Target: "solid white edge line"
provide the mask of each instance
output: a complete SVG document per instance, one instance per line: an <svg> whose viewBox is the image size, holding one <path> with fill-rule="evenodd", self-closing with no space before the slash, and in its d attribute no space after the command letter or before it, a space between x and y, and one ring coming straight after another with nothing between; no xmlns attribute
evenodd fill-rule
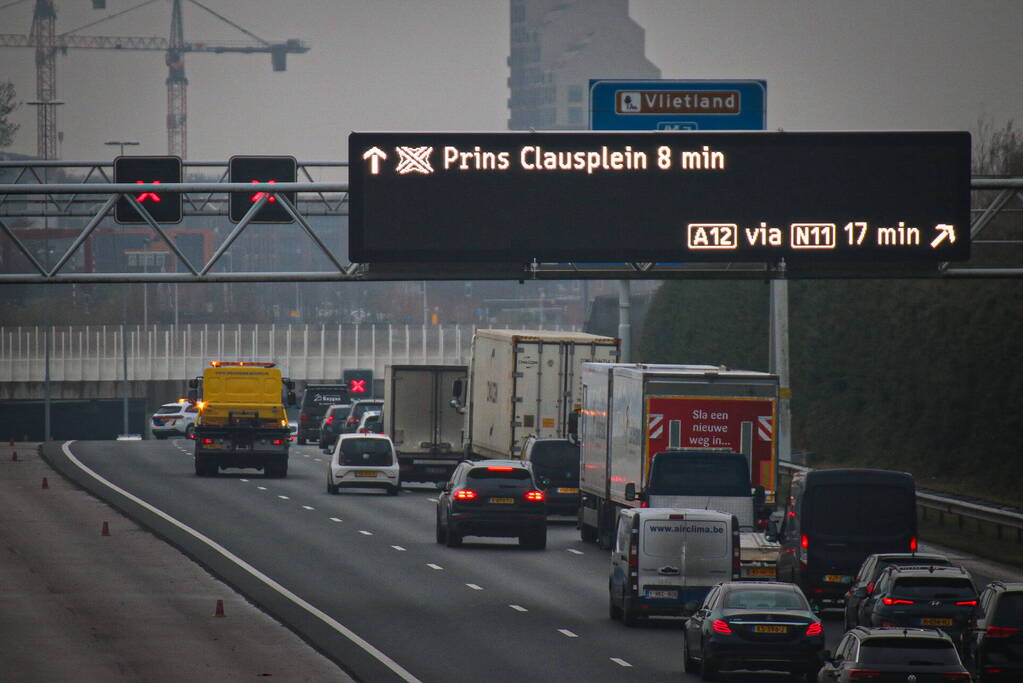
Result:
<svg viewBox="0 0 1023 683"><path fill-rule="evenodd" d="M266 585L294 603L361 648L401 678L410 683L421 683L418 679L389 657L339 622L247 563L216 542L139 498L117 486L86 466L72 454L69 447L75 441L67 441L62 446L65 455L78 467L93 478L202 542Z"/></svg>

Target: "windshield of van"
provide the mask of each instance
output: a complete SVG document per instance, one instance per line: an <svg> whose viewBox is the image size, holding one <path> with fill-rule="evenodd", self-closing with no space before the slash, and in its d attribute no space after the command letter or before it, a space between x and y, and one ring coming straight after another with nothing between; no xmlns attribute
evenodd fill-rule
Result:
<svg viewBox="0 0 1023 683"><path fill-rule="evenodd" d="M719 496L725 497L751 496L750 477L745 456L725 453L697 454L671 451L657 454L653 460L647 492L651 494L676 495Z"/></svg>
<svg viewBox="0 0 1023 683"><path fill-rule="evenodd" d="M390 440L384 439L350 438L342 440L338 459L341 466L388 466L393 464Z"/></svg>
<svg viewBox="0 0 1023 683"><path fill-rule="evenodd" d="M804 505L803 529L826 535L845 536L903 536L913 533L916 516L913 490L907 488L870 484L828 484L814 487L808 491Z"/></svg>
<svg viewBox="0 0 1023 683"><path fill-rule="evenodd" d="M580 453L578 445L565 442L538 442L533 445L529 458L532 463L536 475L548 478L553 485L563 485L578 486Z"/></svg>

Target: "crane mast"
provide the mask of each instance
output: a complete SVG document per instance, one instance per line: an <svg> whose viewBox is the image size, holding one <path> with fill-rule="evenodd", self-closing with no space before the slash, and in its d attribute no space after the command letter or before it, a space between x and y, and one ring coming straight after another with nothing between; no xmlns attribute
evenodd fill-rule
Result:
<svg viewBox="0 0 1023 683"><path fill-rule="evenodd" d="M167 150L169 155L176 155L182 158L187 158L187 87L188 81L185 75L183 26L180 0L174 0L173 4L170 35L168 47L165 60L168 68L168 75L166 80L167 92Z"/></svg>

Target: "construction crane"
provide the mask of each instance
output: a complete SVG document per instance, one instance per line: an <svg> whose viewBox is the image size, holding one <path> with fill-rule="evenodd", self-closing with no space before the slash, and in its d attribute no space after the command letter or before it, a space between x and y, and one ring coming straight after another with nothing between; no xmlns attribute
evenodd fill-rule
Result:
<svg viewBox="0 0 1023 683"><path fill-rule="evenodd" d="M56 108L61 103L57 98L56 75L56 57L58 53L66 54L69 49L97 49L165 51L167 69L167 153L187 158L187 79L185 73L184 55L189 52L226 53L270 53L273 71L285 71L287 54L300 54L310 51L308 45L296 39L273 43L266 41L195 0L187 1L250 37L251 41L185 42L182 15L182 0L173 0L169 38L78 35L78 32L158 1L151 0L64 33L56 34L56 11L54 0L35 0L31 32L27 34L0 34L0 47L32 47L36 50L37 100L29 104L37 105L37 154L42 159L58 159L58 138ZM93 8L105 9L105 0L93 0ZM19 2L15 1L0 7L4 9Z"/></svg>

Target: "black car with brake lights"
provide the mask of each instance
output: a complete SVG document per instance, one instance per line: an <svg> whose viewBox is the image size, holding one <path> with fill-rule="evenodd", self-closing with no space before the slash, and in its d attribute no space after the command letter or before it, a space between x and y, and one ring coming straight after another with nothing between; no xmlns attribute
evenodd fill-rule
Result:
<svg viewBox="0 0 1023 683"><path fill-rule="evenodd" d="M963 567L921 566L890 566L882 572L875 587L869 618L872 626L936 628L943 631L958 640L977 604L977 593L969 573Z"/></svg>
<svg viewBox="0 0 1023 683"><path fill-rule="evenodd" d="M964 657L973 669L978 681L1023 681L1023 583L1010 583L996 581L987 585L979 597L978 605L971 618L963 637L963 649Z"/></svg>
<svg viewBox="0 0 1023 683"><path fill-rule="evenodd" d="M579 444L567 439L539 438L532 436L525 441L520 459L531 463L536 476L546 478L550 483L546 489L548 514L577 515L580 498L579 480L580 454Z"/></svg>
<svg viewBox="0 0 1023 683"><path fill-rule="evenodd" d="M537 549L546 548L546 512L544 491L535 479L530 465L517 460L489 460L480 462L464 461L458 465L438 497L436 527L436 541L452 547L460 546L465 536L517 537L522 546Z"/></svg>
<svg viewBox="0 0 1023 683"><path fill-rule="evenodd" d="M683 664L686 671L699 671L703 680L713 680L719 670L763 670L788 671L796 678L815 675L821 664L825 641L822 623L799 588L793 584L776 582L725 582L711 589L699 610L687 619L683 627Z"/></svg>
<svg viewBox="0 0 1023 683"><path fill-rule="evenodd" d="M951 566L950 560L945 555L925 553L876 553L867 557L857 574L845 596L845 631L855 626L868 623L868 616L876 583L883 570L890 566L930 565L937 566Z"/></svg>
<svg viewBox="0 0 1023 683"><path fill-rule="evenodd" d="M847 683L851 681L929 683L969 682L971 678L960 659L952 639L942 631L912 628L871 628L860 626L852 629L843 636L833 655L826 652L824 663L817 675L817 683Z"/></svg>

